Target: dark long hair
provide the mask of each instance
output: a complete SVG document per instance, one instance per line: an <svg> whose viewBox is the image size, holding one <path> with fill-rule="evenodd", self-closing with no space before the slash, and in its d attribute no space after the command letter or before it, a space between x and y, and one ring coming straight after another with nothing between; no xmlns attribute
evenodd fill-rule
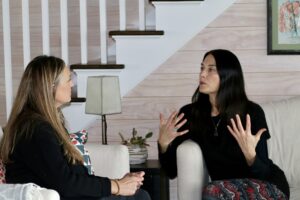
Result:
<svg viewBox="0 0 300 200"><path fill-rule="evenodd" d="M216 105L221 117L222 117L223 121L227 121L231 118L236 114L240 114L244 118L245 113L247 104L249 101L246 94L243 74L240 63L237 57L231 52L227 50L221 49L217 49L209 51L205 54L203 60L209 55L213 56L216 62L216 66L220 79L220 84L219 89L216 96ZM196 127L198 128L205 129L207 123L211 116L211 106L208 95L200 92L198 87L195 92L192 98L193 107L192 112L193 117L195 120L192 125L192 129Z"/></svg>

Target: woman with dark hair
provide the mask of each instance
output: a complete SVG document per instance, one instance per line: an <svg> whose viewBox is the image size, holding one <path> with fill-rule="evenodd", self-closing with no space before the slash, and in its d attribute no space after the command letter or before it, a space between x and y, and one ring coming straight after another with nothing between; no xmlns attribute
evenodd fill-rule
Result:
<svg viewBox="0 0 300 200"><path fill-rule="evenodd" d="M1 158L6 167L6 179L7 183L27 183L31 182L43 187L56 190L59 193L62 200L105 200L139 200L150 199L149 195L144 191L139 189L143 181L144 172L130 173L126 174L122 179L114 180L104 177L100 177L88 174L88 170L83 166L83 157L72 143L70 138L64 126L64 119L60 108L65 104L70 102L71 98L71 89L73 85L71 78L71 72L62 59L51 56L38 56L29 63L22 77L10 116L4 130L4 134L2 139L0 148L1 152Z"/></svg>
<svg viewBox="0 0 300 200"><path fill-rule="evenodd" d="M243 75L240 63L237 57L231 52L227 50L217 49L207 52L204 56L201 66L199 85L192 98L192 103L182 107L178 113L174 111L166 121L161 113L160 118L160 130L158 142L159 150L159 158L162 166L170 178L177 177L176 152L177 147L185 140L191 139L198 143L202 151L207 168L212 182L207 185L203 191L203 199L210 199L259 199L269 198L278 199L289 199L289 187L283 171L270 160L268 156L267 141L270 137L268 130L264 112L259 105L249 100L246 95ZM225 195L230 194L230 197Z"/></svg>

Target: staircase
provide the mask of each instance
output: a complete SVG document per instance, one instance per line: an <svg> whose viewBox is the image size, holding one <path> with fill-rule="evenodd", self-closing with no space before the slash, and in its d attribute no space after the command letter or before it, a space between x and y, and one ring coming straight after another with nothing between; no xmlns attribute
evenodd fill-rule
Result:
<svg viewBox="0 0 300 200"><path fill-rule="evenodd" d="M157 68L179 49L191 39L213 20L232 4L235 0L209 0L205 1L195 0L185 1L157 0L151 2L155 8L155 18L156 26L155 30L151 30L139 31L135 30L127 31L110 31L109 34L115 41L116 49L116 59L108 64L103 65L96 61L85 64L75 64L70 66L77 74L77 82L78 98L74 98L70 106L63 108L63 112L70 128L71 132L86 128L100 116L89 115L85 114L85 104L86 82L88 76L103 75L112 75L119 76L121 91L121 96L124 96L153 71Z"/></svg>
<svg viewBox="0 0 300 200"><path fill-rule="evenodd" d="M182 1L170 0L163 0L150 1L149 5L153 5L145 15L153 30L143 30L140 21L145 21L140 16L137 20L131 19L129 28L139 20L139 29L145 31L126 30L126 23L119 29L127 31L111 31L110 35L115 41L115 45L110 46L107 50L110 55L115 55L113 61L103 66L99 61L87 62L87 57L96 59L103 50L102 45L106 40L100 42L101 48L95 43L82 45L82 41L89 39L93 42L98 41L98 21L97 16L106 12L99 12L98 8L106 8L101 4L107 0L89 1L88 11L86 8L87 0L70 1L60 0L60 4L54 1L42 0L12 2L8 0L1 0L3 22L0 27L3 38L2 48L4 61L4 78L2 77L5 89L1 94L5 97L6 107L6 117L9 116L13 101L13 89L17 85L22 72L22 66L26 67L29 61L37 55L43 54L61 57L68 63L80 62L80 54L82 63L89 63L84 65L80 64L72 65L78 76L78 98L73 99L71 106L64 108L63 111L72 130L77 130L88 126L97 117L85 115L84 110L86 78L91 75L118 75L120 79L122 96L125 95L141 81L164 62L202 29L232 4L235 0L210 0L204 1L198 0ZM127 0L109 0L110 7L108 11L110 16L116 15L121 17L126 15L116 12L116 6ZM86 17L82 20L82 15L86 16L86 12L93 18L88 30L95 34L88 38ZM136 10L136 2L144 5L146 0L129 1L131 12ZM4 110L1 111L0 120L5 123ZM101 53L101 63L105 63L103 57ZM107 33L106 29L99 33ZM113 22L118 23L113 16ZM138 10L143 10L140 5ZM75 116L81 121L76 121ZM116 23L110 26L116 27ZM86 55L89 48L89 56ZM23 53L23 62L21 58Z"/></svg>

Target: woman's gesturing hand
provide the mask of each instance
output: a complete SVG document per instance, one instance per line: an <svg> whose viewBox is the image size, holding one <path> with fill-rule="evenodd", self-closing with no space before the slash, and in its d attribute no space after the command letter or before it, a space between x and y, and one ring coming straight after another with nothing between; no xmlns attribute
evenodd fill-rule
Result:
<svg viewBox="0 0 300 200"><path fill-rule="evenodd" d="M129 196L134 195L136 192L140 187L143 184L144 176L145 173L142 171L140 172L128 173L121 179L117 180L117 184L119 185L119 190L118 195Z"/></svg>
<svg viewBox="0 0 300 200"><path fill-rule="evenodd" d="M163 113L162 115L160 112L160 118L159 137L158 142L161 148L162 153L165 152L168 146L175 138L188 132L188 130L184 130L179 132L177 130L183 126L187 121L186 119L183 119L184 115L182 112L179 116L177 116L178 112L174 111L168 118L169 119L164 119Z"/></svg>
<svg viewBox="0 0 300 200"><path fill-rule="evenodd" d="M236 115L236 122L234 119L230 119L231 123L231 126L227 125L227 127L230 132L237 141L246 159L249 166L251 166L253 163L255 159L256 153L255 149L260 138L263 132L267 131L266 130L265 128L260 129L256 134L257 135L252 135L251 130L251 120L249 114L247 114L246 117L246 129L244 129L239 115Z"/></svg>

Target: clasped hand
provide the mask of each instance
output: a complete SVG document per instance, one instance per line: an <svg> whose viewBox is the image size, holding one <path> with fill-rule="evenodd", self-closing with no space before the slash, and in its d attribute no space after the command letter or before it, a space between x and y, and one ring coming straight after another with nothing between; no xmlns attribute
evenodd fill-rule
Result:
<svg viewBox="0 0 300 200"><path fill-rule="evenodd" d="M235 120L232 118L230 119L231 125L231 126L227 125L227 127L229 131L233 136L236 140L240 147L246 159L249 166L251 166L253 163L255 159L256 153L255 149L259 140L260 140L262 133L266 131L265 127L261 129L254 135L252 135L251 130L251 120L249 114L247 114L246 117L246 128L245 130L243 126L239 115L236 115Z"/></svg>
<svg viewBox="0 0 300 200"><path fill-rule="evenodd" d="M134 195L135 193L140 187L143 183L145 173L142 170L141 172L127 173L123 178L118 180L119 186L119 193L120 195L129 196Z"/></svg>

